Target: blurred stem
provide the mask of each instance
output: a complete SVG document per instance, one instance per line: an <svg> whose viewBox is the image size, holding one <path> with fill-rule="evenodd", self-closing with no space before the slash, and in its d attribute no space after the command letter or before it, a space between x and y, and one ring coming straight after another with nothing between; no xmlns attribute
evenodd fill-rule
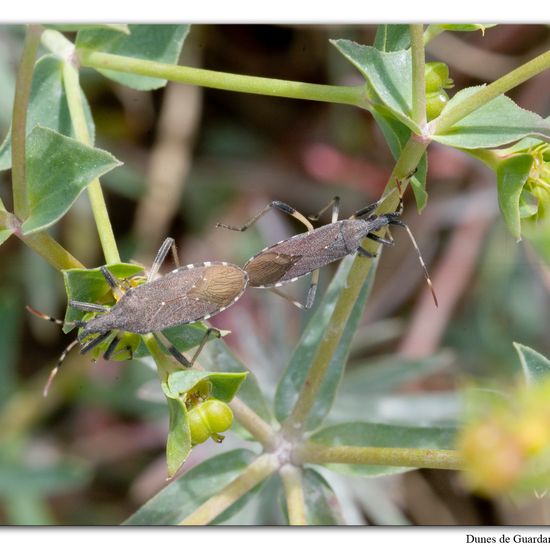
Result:
<svg viewBox="0 0 550 550"><path fill-rule="evenodd" d="M367 108L368 104L366 97L364 86L337 86L313 84L308 83L228 73L169 64L82 49L76 49L82 66L105 70L113 70L121 72L159 78L177 82L230 91L258 94L272 96L346 104Z"/></svg>
<svg viewBox="0 0 550 550"><path fill-rule="evenodd" d="M424 45L428 44L432 40L439 35L445 31L440 25L434 24L430 24L424 32L423 35L423 39Z"/></svg>
<svg viewBox="0 0 550 550"><path fill-rule="evenodd" d="M274 451L278 443L279 438L273 428L250 408L239 398L234 398L229 404L234 414L237 421L263 446L266 451Z"/></svg>
<svg viewBox="0 0 550 550"><path fill-rule="evenodd" d="M215 495L209 499L181 521L180 525L207 525L239 499L261 482L267 478L279 468L279 461L275 455L269 454L262 454L256 459L234 480Z"/></svg>
<svg viewBox="0 0 550 550"><path fill-rule="evenodd" d="M340 294L329 322L328 329L322 339L295 404L294 408L284 424L284 432L292 438L304 431L305 424L309 413L315 402L334 353L339 343L352 310L357 300L363 284L372 266L372 258L357 256L350 270L346 284ZM407 177L415 169L427 147L427 143L418 141L412 136L404 148L401 155L396 164L384 191L387 198L378 208L377 213L394 211L397 206L399 198L397 193L387 194L394 187L396 178L403 181L402 189L404 191L408 182ZM378 245L366 238L362 246L371 252L375 251Z"/></svg>
<svg viewBox="0 0 550 550"><path fill-rule="evenodd" d="M412 118L421 129L426 123L426 101L425 78L425 57L423 37L423 24L411 24L410 28L412 65L412 79L413 83L412 94Z"/></svg>
<svg viewBox="0 0 550 550"><path fill-rule="evenodd" d="M448 130L457 122L497 97L547 69L550 68L550 50L549 50L517 68L478 91L458 104L447 109L438 117L430 123L430 133L434 135L444 133Z"/></svg>
<svg viewBox="0 0 550 550"><path fill-rule="evenodd" d="M303 463L322 464L349 464L395 466L421 468L446 469L457 470L462 468L462 461L458 452L453 450L405 448L365 447L347 446L327 446L310 443L304 443L293 450L293 461L299 464Z"/></svg>
<svg viewBox="0 0 550 550"><path fill-rule="evenodd" d="M13 109L11 135L12 151L12 173L13 207L16 215L23 220L28 216L28 200L26 186L25 164L26 160L25 153L27 113L35 61L39 45L42 29L41 25L28 25L26 32L21 61L17 73Z"/></svg>
<svg viewBox="0 0 550 550"><path fill-rule="evenodd" d="M289 518L289 525L307 525L302 474L301 469L290 464L286 464L281 468L280 473L284 488Z"/></svg>
<svg viewBox="0 0 550 550"><path fill-rule="evenodd" d="M153 334L144 334L142 338L156 365L159 378L164 388L170 374L182 369L182 366L162 349L159 343Z"/></svg>
<svg viewBox="0 0 550 550"><path fill-rule="evenodd" d="M87 189L97 229L105 258L107 264L120 263L120 258L99 179L95 178L88 186ZM64 85L67 96L72 123L77 139L86 145L92 146L91 138L88 131L80 87L78 70L68 59L63 62L63 73Z"/></svg>

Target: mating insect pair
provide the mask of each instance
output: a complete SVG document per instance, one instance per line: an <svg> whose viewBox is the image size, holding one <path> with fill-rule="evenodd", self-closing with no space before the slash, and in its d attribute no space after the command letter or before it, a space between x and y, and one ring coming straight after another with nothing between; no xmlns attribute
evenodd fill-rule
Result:
<svg viewBox="0 0 550 550"><path fill-rule="evenodd" d="M212 332L220 333L214 329L208 329L190 362L168 340L161 331L165 329L207 319L227 308L238 300L248 285L258 288L266 288L287 299L302 309L309 309L314 303L320 268L353 253L368 256L373 255L360 246L365 237L386 246L394 243L375 234L388 225L399 225L407 230L417 252L436 305L437 301L430 279L414 238L407 225L398 219L402 212L402 198L396 212L377 215L375 211L385 198L359 210L349 218L338 221L339 201L336 197L311 220L318 219L321 214L332 207L332 222L315 229L309 220L290 206L279 201L273 201L243 226L237 227L221 224L217 226L239 231L246 230L270 209L275 208L296 218L306 226L309 231L294 236L267 247L251 258L242 268L225 262L207 262L180 267L173 239L167 238L158 252L146 281L141 285L129 288L124 281L119 281L105 266L100 269L117 302L111 308L99 304L75 301L69 301L70 306L83 311L97 314L89 320L75 323L81 330L77 340L69 345L61 356L48 381L46 392L67 353L76 343L85 341L80 352L85 354L115 334L103 356L108 360L120 343L119 332L141 334L152 333L183 366L191 367ZM311 281L305 304L292 300L277 288L311 273ZM178 267L160 278L154 279L171 249ZM31 312L53 321L62 323L28 308ZM95 334L93 338L86 341L88 337Z"/></svg>

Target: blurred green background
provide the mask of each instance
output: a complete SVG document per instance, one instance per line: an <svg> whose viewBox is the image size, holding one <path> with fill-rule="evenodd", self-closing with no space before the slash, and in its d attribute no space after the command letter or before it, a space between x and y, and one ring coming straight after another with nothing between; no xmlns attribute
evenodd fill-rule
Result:
<svg viewBox="0 0 550 550"><path fill-rule="evenodd" d="M274 198L288 203L306 215L317 211L337 193L343 218L378 198L392 169L392 157L370 114L350 107L242 94L172 84L154 93L128 89L85 69L81 78L97 127L97 145L111 152L125 164L101 179L123 260L135 259L148 265L166 235L176 239L182 264L220 259L240 263L265 246L303 229L275 212L264 217L254 230L238 234L214 228L217 221L240 225ZM119 524L165 485L166 406L160 397L153 365L147 361L93 363L75 351L69 355L47 399L40 394L49 372L71 337L24 311L25 304L58 317L63 315L66 304L61 275L12 237L0 249L0 524ZM396 247L384 250L371 299L353 346L349 373L384 353L412 359L430 357L445 349L438 368L399 386L392 396L370 401L370 413L381 420L415 415L429 422L455 419L458 405L454 391L472 377L491 386L518 376L518 360L511 343L516 340L550 357L549 314L550 271L525 242L516 243L499 216L494 175L479 162L455 150L432 144L429 149L428 206L419 217L411 195L406 197L405 218L415 234L434 281L441 307L434 311L414 250L405 235L395 230ZM345 38L372 45L376 26L298 25L194 25L184 47L180 63L215 70L317 83L360 84L360 74L327 42L331 38ZM539 524L549 522L548 499L488 501L468 493L454 472L417 471L369 481L338 477L328 479L341 498L342 513L348 524ZM308 317L285 301L260 290L249 290L237 305L213 319L215 327L233 331L225 340L257 377L269 398ZM502 25L480 33L445 33L428 44L428 59L446 61L457 89L492 81L550 46L550 29L541 25ZM89 268L104 263L87 201L84 195L51 233ZM8 133L16 69L22 49L22 26L1 26L0 31L0 135ZM548 117L550 74L543 73L510 93L519 105ZM255 518L270 524L284 523L278 501L253 499L230 523L245 524ZM184 468L238 444L238 437L231 433L221 446L211 442L195 449ZM10 207L9 171L0 173L0 197ZM321 274L321 294L336 266L328 266ZM305 282L290 290L303 297ZM276 491L273 479L261 491ZM340 405L345 408L345 385Z"/></svg>

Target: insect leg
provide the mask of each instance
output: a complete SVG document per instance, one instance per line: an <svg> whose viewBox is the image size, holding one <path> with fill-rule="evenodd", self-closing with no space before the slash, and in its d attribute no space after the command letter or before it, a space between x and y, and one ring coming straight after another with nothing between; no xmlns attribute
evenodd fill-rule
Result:
<svg viewBox="0 0 550 550"><path fill-rule="evenodd" d="M252 218L243 226L232 226L218 222L215 227L220 227L236 231L244 231L252 225L262 216L272 208L275 208L285 213L290 215L305 225L309 231L313 230L313 226L307 218L290 206L280 201L272 201L257 214Z"/></svg>
<svg viewBox="0 0 550 550"><path fill-rule="evenodd" d="M110 343L107 349L103 355L104 360L109 360L113 354L113 353L120 342L120 338L117 334Z"/></svg>
<svg viewBox="0 0 550 550"><path fill-rule="evenodd" d="M154 332L153 335L167 350L178 362L186 368L189 368L193 365L185 357L161 332Z"/></svg>
<svg viewBox="0 0 550 550"><path fill-rule="evenodd" d="M106 266L102 266L100 269L106 281L111 289L113 294L117 300L121 298L124 293L123 290L123 286L121 282L110 272Z"/></svg>
<svg viewBox="0 0 550 550"><path fill-rule="evenodd" d="M338 221L340 200L339 196L335 196L332 200L316 214L308 216L308 220L317 221L320 217L326 210L332 206L332 214L331 223Z"/></svg>
<svg viewBox="0 0 550 550"><path fill-rule="evenodd" d="M55 366L51 371L49 375L48 379L43 390L43 396L46 397L48 393L52 383L60 368L68 353L78 344L78 340L74 340L64 349L59 358Z"/></svg>
<svg viewBox="0 0 550 550"><path fill-rule="evenodd" d="M369 233L366 237L378 243L386 245L394 245L394 243L393 239L385 239L373 233Z"/></svg>
<svg viewBox="0 0 550 550"><path fill-rule="evenodd" d="M371 258L375 258L377 255L376 253L372 253L363 248L364 247L359 246L357 250L358 255L365 257Z"/></svg>
<svg viewBox="0 0 550 550"><path fill-rule="evenodd" d="M214 328L208 328L206 331L202 340L194 354L191 360L191 365L193 365L197 359L201 352L204 346L208 340L210 335L214 334L216 338L220 338L221 334L219 330Z"/></svg>
<svg viewBox="0 0 550 550"><path fill-rule="evenodd" d="M319 270L317 269L311 273L311 281L308 290L305 304L297 301L282 291L275 287L267 288L272 292L285 299L297 307L303 310L309 310L312 306L314 302L315 297L318 284L319 274Z"/></svg>
<svg viewBox="0 0 550 550"><path fill-rule="evenodd" d="M157 274L166 257L171 250L176 267L180 267L180 264L174 239L170 237L167 237L159 249L155 258L152 265L148 275L147 282L149 282L153 280Z"/></svg>
<svg viewBox="0 0 550 550"><path fill-rule="evenodd" d="M70 299L69 304L70 306L83 311L92 312L107 312L110 308L107 306L92 303L75 301Z"/></svg>
<svg viewBox="0 0 550 550"><path fill-rule="evenodd" d="M109 332L102 333L97 336L81 347L80 352L82 354L84 354L91 350L101 343L109 337L111 333L111 331L107 331Z"/></svg>

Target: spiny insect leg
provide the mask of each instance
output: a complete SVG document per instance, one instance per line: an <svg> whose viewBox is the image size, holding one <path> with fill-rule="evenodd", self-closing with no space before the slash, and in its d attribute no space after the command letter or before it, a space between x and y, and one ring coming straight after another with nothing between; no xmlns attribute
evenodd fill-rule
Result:
<svg viewBox="0 0 550 550"><path fill-rule="evenodd" d="M306 298L305 304L295 300L291 297L277 288L273 287L267 289L274 293L288 301L295 306L303 310L307 310L311 308L314 302L315 297L318 284L319 274L319 270L317 269L311 273L311 279Z"/></svg>
<svg viewBox="0 0 550 550"><path fill-rule="evenodd" d="M242 226L233 226L217 222L216 227L220 227L236 231L245 231L267 212L272 208L276 208L282 212L290 215L305 225L309 231L313 230L313 226L307 218L287 204L280 201L272 201L257 214Z"/></svg>
<svg viewBox="0 0 550 550"><path fill-rule="evenodd" d="M153 335L167 350L178 362L186 368L191 368L192 363L188 361L185 357L161 332L154 332Z"/></svg>
<svg viewBox="0 0 550 550"><path fill-rule="evenodd" d="M376 253L372 253L363 248L364 247L359 246L357 250L358 255L364 257L370 258L374 258L378 256L377 255Z"/></svg>
<svg viewBox="0 0 550 550"><path fill-rule="evenodd" d="M324 207L316 214L308 216L308 220L317 221L323 213L327 210L332 206L332 212L331 223L338 221L340 200L339 196L336 196L328 202L328 204Z"/></svg>
<svg viewBox="0 0 550 550"><path fill-rule="evenodd" d="M147 280L149 282L153 280L157 274L160 268L165 260L167 255L171 250L176 267L180 267L179 257L178 256L174 238L167 237L159 249L149 272Z"/></svg>
<svg viewBox="0 0 550 550"><path fill-rule="evenodd" d="M113 353L120 342L120 338L117 334L110 343L105 352L102 357L106 360L109 360L113 354Z"/></svg>
<svg viewBox="0 0 550 550"><path fill-rule="evenodd" d="M84 354L91 350L104 341L110 336L111 332L112 331L110 331L100 334L81 347L80 354Z"/></svg>
<svg viewBox="0 0 550 550"><path fill-rule="evenodd" d="M386 245L394 245L394 243L393 239L386 239L379 236L373 233L369 233L366 237L378 243Z"/></svg>
<svg viewBox="0 0 550 550"><path fill-rule="evenodd" d="M122 283L112 274L106 266L102 266L100 269L106 281L111 289L113 294L117 300L121 298L124 294L123 287Z"/></svg>
<svg viewBox="0 0 550 550"><path fill-rule="evenodd" d="M64 349L59 358L55 366L51 371L49 375L48 379L43 390L43 396L46 397L48 393L52 383L68 353L78 344L78 340L74 340Z"/></svg>
<svg viewBox="0 0 550 550"><path fill-rule="evenodd" d="M201 352L204 346L208 340L210 335L214 334L216 338L221 338L221 334L219 330L214 328L208 328L205 333L202 340L194 354L191 360L191 365L193 365L197 359Z"/></svg>

